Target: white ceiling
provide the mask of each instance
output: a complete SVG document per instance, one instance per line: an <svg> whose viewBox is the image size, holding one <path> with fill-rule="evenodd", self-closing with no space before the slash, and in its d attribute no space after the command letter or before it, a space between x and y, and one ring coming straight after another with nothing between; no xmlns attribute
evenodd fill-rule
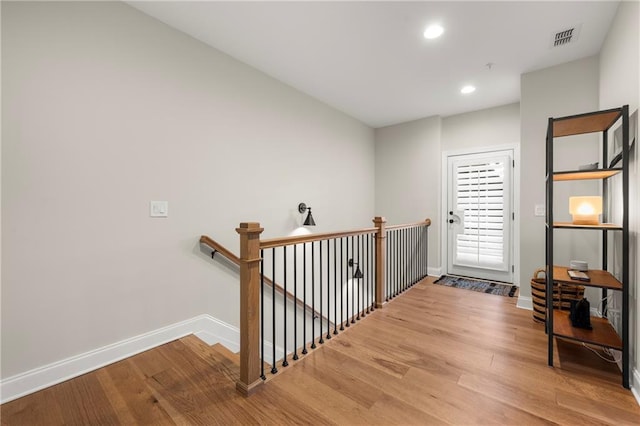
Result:
<svg viewBox="0 0 640 426"><path fill-rule="evenodd" d="M167 24L196 38L263 72L348 114L375 128L435 115L446 116L516 102L520 99L520 74L598 54L616 11L619 2L569 1L565 2L284 2L146 1L127 3ZM578 40L562 47L551 48L554 33L576 26L579 30ZM426 26L434 21L445 27L444 35L435 40L426 40L422 34ZM461 95L459 89L465 84L474 84L478 89L471 95Z"/></svg>

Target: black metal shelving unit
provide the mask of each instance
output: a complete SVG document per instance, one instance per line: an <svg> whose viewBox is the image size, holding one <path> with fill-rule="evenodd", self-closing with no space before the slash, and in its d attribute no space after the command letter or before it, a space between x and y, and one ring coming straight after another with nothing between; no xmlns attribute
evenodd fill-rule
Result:
<svg viewBox="0 0 640 426"><path fill-rule="evenodd" d="M622 354L622 385L626 388L630 388L629 305L629 130L629 116L628 105L617 108L558 118L549 118L546 141L546 294L546 330L548 337L548 364L553 367L554 359L554 338L558 337L587 344L619 350ZM623 223L612 224L607 222L607 208L603 209L603 223L598 225L575 225L563 222L553 222L553 196L554 182L593 179L602 181L603 206L608 206L609 194L607 179L619 174L622 176ZM601 289L603 298L607 296L607 291L620 291L622 295L621 318L622 322L619 335L606 318L591 317L592 330L588 330L572 327L567 311L553 310L553 282L584 285ZM620 120L622 127L622 154L620 162L603 169L559 171L553 171L554 145L563 142L557 138L590 133L601 133L603 150L602 155L602 164L607 167L610 131ZM573 281L567 274L567 266L554 265L554 229L567 229L573 229L577 232L590 232L584 230L594 230L602 232L602 270L589 270L590 282ZM622 232L622 263L621 280L616 279L608 270L608 241L607 237L609 232ZM606 312L606 303L602 310Z"/></svg>

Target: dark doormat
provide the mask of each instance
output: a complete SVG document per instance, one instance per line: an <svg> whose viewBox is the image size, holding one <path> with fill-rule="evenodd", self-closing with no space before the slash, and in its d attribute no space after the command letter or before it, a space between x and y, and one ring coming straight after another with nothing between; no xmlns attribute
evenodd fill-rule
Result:
<svg viewBox="0 0 640 426"><path fill-rule="evenodd" d="M518 287L510 284L502 284L494 282L478 280L470 278L447 275L443 275L433 283L436 284L465 289L496 295L512 297L516 295Z"/></svg>

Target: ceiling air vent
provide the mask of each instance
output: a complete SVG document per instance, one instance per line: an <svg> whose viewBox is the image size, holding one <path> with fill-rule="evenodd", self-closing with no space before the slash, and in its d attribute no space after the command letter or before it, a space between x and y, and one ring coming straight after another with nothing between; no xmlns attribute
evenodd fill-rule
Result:
<svg viewBox="0 0 640 426"><path fill-rule="evenodd" d="M573 43L577 40L578 34L579 34L580 26L574 26L574 27L562 30L554 34L552 38L552 43L551 47L556 47L563 46L568 44Z"/></svg>

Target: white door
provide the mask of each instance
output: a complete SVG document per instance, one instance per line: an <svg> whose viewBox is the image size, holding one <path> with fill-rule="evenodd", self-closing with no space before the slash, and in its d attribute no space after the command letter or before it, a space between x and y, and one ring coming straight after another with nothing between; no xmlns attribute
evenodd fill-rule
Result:
<svg viewBox="0 0 640 426"><path fill-rule="evenodd" d="M512 182L513 150L507 150L477 154L448 156L448 203L446 212L448 247L448 273L458 275L513 283L512 250Z"/></svg>

